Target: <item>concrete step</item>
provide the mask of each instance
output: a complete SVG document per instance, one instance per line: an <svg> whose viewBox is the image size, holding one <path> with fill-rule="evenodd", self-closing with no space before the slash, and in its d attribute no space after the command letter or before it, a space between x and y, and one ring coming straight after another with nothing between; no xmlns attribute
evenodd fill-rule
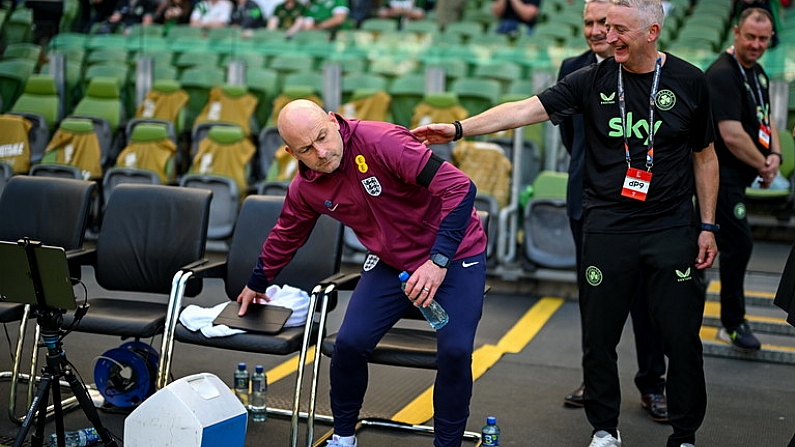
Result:
<svg viewBox="0 0 795 447"><path fill-rule="evenodd" d="M721 328L720 313L720 281L716 279L711 280L708 286L701 337L704 348L704 355L714 357L735 358L773 363L795 364L795 328L786 322L786 313L773 304L780 275L771 273L748 272L745 279L746 318L750 327L762 344L760 351L751 353L738 351L732 346L728 337Z"/></svg>
<svg viewBox="0 0 795 447"><path fill-rule="evenodd" d="M777 344L777 340L772 340L765 337L759 337L762 342L762 347L759 351L751 353L747 353L736 350L727 339L725 339L719 335L720 331L718 327L708 326L703 326L701 332L701 337L704 350L704 355L713 357L734 358L772 363L789 364L795 364L795 345L791 346L783 344Z"/></svg>
<svg viewBox="0 0 795 447"><path fill-rule="evenodd" d="M747 275L745 285L746 289L745 293L746 307L756 306L759 307L774 307L773 303L780 276L781 275L757 274L755 275ZM721 285L719 280L713 280L709 282L706 293L706 301L720 301L720 295Z"/></svg>
<svg viewBox="0 0 795 447"><path fill-rule="evenodd" d="M786 315L782 309L766 307L758 308L750 306L746 306L746 318L752 330L757 333L795 337L795 328L785 321ZM709 301L705 304L704 319L704 326L721 327L720 314L720 303L716 301ZM793 342L795 345L795 338Z"/></svg>

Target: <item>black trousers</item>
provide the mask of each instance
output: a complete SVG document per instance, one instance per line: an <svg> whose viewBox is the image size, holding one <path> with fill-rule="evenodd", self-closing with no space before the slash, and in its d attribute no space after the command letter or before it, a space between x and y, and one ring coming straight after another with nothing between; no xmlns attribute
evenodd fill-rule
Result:
<svg viewBox="0 0 795 447"><path fill-rule="evenodd" d="M721 226L716 239L719 250L719 272L721 284L720 300L721 304L721 320L724 327L730 330L735 328L743 323L745 319L745 307L744 284L745 273L753 250L753 238L746 214L745 199L745 186L739 186L721 183L719 189L716 210L716 223Z"/></svg>
<svg viewBox="0 0 795 447"><path fill-rule="evenodd" d="M706 409L706 394L701 341L699 335L704 309L705 287L694 265L697 252L697 235L692 227L680 227L661 231L625 234L584 233L583 242L580 303L584 344L583 367L586 390L585 412L594 430L617 430L621 399L616 350L640 277L645 281L645 293L653 325L659 329L668 361L667 387L668 413L673 432L668 441L668 447L677 447L682 443L695 443L695 433L703 421Z"/></svg>
<svg viewBox="0 0 795 447"><path fill-rule="evenodd" d="M635 290L630 309L635 344L638 369L634 381L641 395L648 394L663 394L665 389L665 379L666 365L662 337L654 326L649 313L648 302L644 294L644 283L641 278ZM581 272L582 230L582 219L570 219L570 224L576 248L577 271ZM578 277L578 282L582 282L582 273Z"/></svg>

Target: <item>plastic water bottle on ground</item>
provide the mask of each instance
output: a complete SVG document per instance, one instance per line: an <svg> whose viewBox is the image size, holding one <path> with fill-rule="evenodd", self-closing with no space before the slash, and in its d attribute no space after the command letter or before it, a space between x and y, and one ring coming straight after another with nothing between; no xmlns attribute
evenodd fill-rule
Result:
<svg viewBox="0 0 795 447"><path fill-rule="evenodd" d="M251 379L251 395L249 411L250 411L252 421L257 422L264 422L267 418L266 396L268 384L267 383L267 378L262 365L257 365Z"/></svg>
<svg viewBox="0 0 795 447"><path fill-rule="evenodd" d="M449 316L445 310L435 300L431 300L427 307L418 306L418 308L432 328L438 330L445 326L449 320ZM401 283L401 287L405 292L406 282L410 276L407 271L402 271L398 276Z"/></svg>
<svg viewBox="0 0 795 447"><path fill-rule="evenodd" d="M234 374L234 392L240 401L244 406L248 407L249 403L249 393L250 375L246 368L247 364L242 362L238 364L237 369Z"/></svg>
<svg viewBox="0 0 795 447"><path fill-rule="evenodd" d="M65 447L85 447L98 445L101 440L100 436L94 428L86 428L75 431L66 432L64 433ZM53 433L49 439L49 447L58 447L57 434Z"/></svg>
<svg viewBox="0 0 795 447"><path fill-rule="evenodd" d="M496 417L488 416L486 421L486 425L482 429L481 438L483 447L494 446L500 446L500 429L497 425Z"/></svg>

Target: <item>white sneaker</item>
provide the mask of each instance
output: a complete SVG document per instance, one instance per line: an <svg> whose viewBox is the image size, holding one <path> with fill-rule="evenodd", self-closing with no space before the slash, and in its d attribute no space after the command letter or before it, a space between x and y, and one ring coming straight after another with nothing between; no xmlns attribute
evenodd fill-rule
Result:
<svg viewBox="0 0 795 447"><path fill-rule="evenodd" d="M600 430L595 433L589 446L590 447L621 447L621 442L620 433L617 432L618 438L614 437L609 433L603 430Z"/></svg>
<svg viewBox="0 0 795 447"><path fill-rule="evenodd" d="M333 435L331 439L327 441L327 443L326 447L357 447L357 442L355 437L354 439L354 443L352 444L344 443L338 435Z"/></svg>
<svg viewBox="0 0 795 447"><path fill-rule="evenodd" d="M682 447L695 447L694 444L688 443L683 443L679 446Z"/></svg>

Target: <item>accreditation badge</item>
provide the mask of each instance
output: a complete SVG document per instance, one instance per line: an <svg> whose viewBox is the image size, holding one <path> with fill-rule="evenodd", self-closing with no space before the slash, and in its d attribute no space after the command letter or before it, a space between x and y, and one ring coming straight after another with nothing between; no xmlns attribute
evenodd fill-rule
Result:
<svg viewBox="0 0 795 447"><path fill-rule="evenodd" d="M769 149L770 145L771 135L771 128L763 123L760 124L760 125L758 138L759 142L765 149Z"/></svg>
<svg viewBox="0 0 795 447"><path fill-rule="evenodd" d="M652 177L652 172L629 167L625 178L622 190L622 196L641 201L645 201L646 199L649 187Z"/></svg>

